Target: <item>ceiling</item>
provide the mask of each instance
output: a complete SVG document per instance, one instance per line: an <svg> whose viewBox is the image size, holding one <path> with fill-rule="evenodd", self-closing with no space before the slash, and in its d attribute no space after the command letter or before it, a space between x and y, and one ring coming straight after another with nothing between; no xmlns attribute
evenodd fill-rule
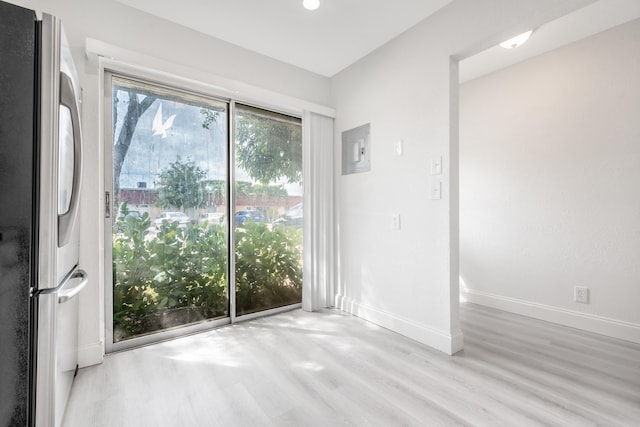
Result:
<svg viewBox="0 0 640 427"><path fill-rule="evenodd" d="M330 77L434 13L453 0L320 0L321 4L316 11L308 11L302 7L302 0L189 0L169 1L147 0L116 0L122 3L217 38L324 76Z"/></svg>
<svg viewBox="0 0 640 427"><path fill-rule="evenodd" d="M640 0L601 0L535 29L530 39L523 45L515 49L505 49L499 46L493 47L460 62L459 69L459 76L460 82L465 82L524 60L544 53L633 20L640 18Z"/></svg>
<svg viewBox="0 0 640 427"><path fill-rule="evenodd" d="M144 0L115 0L129 6L278 60L327 77L332 76L429 16L453 0L321 0L320 8L310 12L302 7L302 0L190 0L170 1ZM517 49L508 50L497 46L460 62L460 80L464 82L573 42L640 17L640 0L600 0L584 8L537 28L529 41Z"/></svg>

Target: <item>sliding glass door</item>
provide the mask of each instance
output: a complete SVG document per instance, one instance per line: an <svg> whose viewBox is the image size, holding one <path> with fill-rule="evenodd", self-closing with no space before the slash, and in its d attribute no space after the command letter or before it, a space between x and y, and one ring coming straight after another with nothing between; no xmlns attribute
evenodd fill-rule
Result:
<svg viewBox="0 0 640 427"><path fill-rule="evenodd" d="M112 188L111 201L113 286L112 291L112 338L114 343L163 330L228 316L228 229L225 225L227 211L228 143L228 104L217 100L127 78L113 76L111 106L112 142Z"/></svg>
<svg viewBox="0 0 640 427"><path fill-rule="evenodd" d="M232 322L301 303L302 286L302 160L301 119L141 80L107 73L109 91L107 97L108 148L106 229L108 234L107 262L113 267L107 278L107 351L117 350Z"/></svg>
<svg viewBox="0 0 640 427"><path fill-rule="evenodd" d="M301 303L302 289L302 135L300 119L257 108L236 104L235 113L235 264L235 279L236 317L265 310Z"/></svg>

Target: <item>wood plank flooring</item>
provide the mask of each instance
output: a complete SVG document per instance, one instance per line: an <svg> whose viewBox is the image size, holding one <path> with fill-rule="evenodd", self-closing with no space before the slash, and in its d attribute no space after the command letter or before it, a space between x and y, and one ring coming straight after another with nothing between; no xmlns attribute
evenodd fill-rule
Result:
<svg viewBox="0 0 640 427"><path fill-rule="evenodd" d="M640 345L588 333L467 303L460 308L466 349L453 358L360 319L332 309L316 313L294 311L107 356L102 365L82 369L76 378L63 425L67 427L178 426L433 426L640 426Z"/></svg>

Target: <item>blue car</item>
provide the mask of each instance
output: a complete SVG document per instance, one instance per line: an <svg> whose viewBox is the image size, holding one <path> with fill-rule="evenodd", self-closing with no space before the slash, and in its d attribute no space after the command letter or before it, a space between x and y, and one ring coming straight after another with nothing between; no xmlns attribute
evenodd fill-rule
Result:
<svg viewBox="0 0 640 427"><path fill-rule="evenodd" d="M261 212L256 210L245 210L236 212L235 217L235 224L242 224L249 220L255 222L263 222L264 218Z"/></svg>

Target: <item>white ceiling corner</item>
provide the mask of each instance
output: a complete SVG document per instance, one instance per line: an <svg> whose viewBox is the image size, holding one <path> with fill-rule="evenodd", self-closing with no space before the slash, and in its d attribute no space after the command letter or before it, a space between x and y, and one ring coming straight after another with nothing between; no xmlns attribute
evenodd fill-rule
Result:
<svg viewBox="0 0 640 427"><path fill-rule="evenodd" d="M459 65L459 79L461 83L466 82L533 57L537 56L633 20L640 18L640 0L600 0L535 29L530 39L520 47L513 49L504 49L498 45L461 61Z"/></svg>

